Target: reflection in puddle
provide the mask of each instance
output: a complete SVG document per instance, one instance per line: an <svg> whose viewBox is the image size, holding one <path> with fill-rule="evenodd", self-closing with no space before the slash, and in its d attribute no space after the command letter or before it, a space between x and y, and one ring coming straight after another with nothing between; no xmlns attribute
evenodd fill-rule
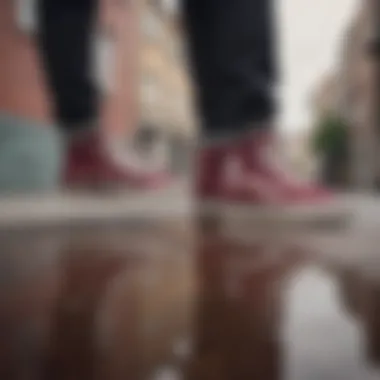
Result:
<svg viewBox="0 0 380 380"><path fill-rule="evenodd" d="M374 368L370 368L363 355L365 340L361 326L348 317L347 311L342 308L339 291L340 279L332 277L316 268L306 268L291 280L287 301L287 315L284 324L284 337L286 356L286 379L340 379L344 380L373 379L378 378L380 372L376 372Z"/></svg>
<svg viewBox="0 0 380 380"><path fill-rule="evenodd" d="M250 242L229 238L217 231L201 229L196 240L163 229L144 231L143 226L137 231L126 228L107 232L89 230L75 237L62 234L59 244L43 244L44 235L5 242L0 258L0 266L7 269L3 276L0 314L1 350L0 365L1 379L86 380L305 380L370 380L379 378L380 358L380 285L357 272L337 269L327 271L313 264L313 258L307 258L289 242L285 244L277 239L254 239Z"/></svg>

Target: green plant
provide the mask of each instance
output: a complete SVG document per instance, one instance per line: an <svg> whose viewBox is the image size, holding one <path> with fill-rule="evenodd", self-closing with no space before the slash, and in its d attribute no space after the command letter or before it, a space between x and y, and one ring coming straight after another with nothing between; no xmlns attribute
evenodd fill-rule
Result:
<svg viewBox="0 0 380 380"><path fill-rule="evenodd" d="M349 131L347 123L340 117L334 114L330 114L322 117L317 123L312 139L312 146L315 153L322 156L344 156L348 153L349 135Z"/></svg>

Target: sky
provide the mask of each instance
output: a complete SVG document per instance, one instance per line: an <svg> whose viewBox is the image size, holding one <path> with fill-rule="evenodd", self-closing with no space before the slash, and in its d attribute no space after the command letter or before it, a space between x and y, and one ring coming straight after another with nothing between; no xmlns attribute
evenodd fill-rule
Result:
<svg viewBox="0 0 380 380"><path fill-rule="evenodd" d="M280 52L282 72L282 78L280 90L280 96L282 104L282 110L280 120L280 128L284 131L295 132L309 126L311 121L311 112L310 101L313 88L324 75L336 65L343 36L346 29L358 8L359 0L278 0L277 18L279 22Z"/></svg>

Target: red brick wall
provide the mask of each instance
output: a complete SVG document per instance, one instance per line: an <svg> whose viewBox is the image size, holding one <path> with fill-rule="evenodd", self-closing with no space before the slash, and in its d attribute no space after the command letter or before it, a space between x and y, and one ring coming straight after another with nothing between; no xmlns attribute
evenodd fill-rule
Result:
<svg viewBox="0 0 380 380"><path fill-rule="evenodd" d="M35 47L32 39L19 31L15 22L14 1L10 0L4 0L0 2L0 50L2 54L0 61L0 110L3 111L44 122L50 120L49 113L48 98Z"/></svg>
<svg viewBox="0 0 380 380"><path fill-rule="evenodd" d="M0 5L0 50L2 54L0 61L0 112L6 112L43 122L48 122L52 120L49 94L40 65L34 39L18 29L15 16L15 0L1 0ZM112 30L112 34L116 44L115 86L110 93L105 96L103 106L103 125L107 133L116 134L124 133L126 129L134 128L137 122L137 70L137 21L135 5L131 2L104 0L99 14L101 22L106 24Z"/></svg>

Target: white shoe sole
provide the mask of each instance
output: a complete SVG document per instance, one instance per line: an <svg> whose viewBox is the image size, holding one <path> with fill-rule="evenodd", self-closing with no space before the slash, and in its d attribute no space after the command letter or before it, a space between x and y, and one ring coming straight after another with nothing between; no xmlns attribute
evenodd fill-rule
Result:
<svg viewBox="0 0 380 380"><path fill-rule="evenodd" d="M247 223L260 224L280 225L286 227L344 227L352 221L354 215L352 209L346 205L344 201L330 202L328 204L314 205L281 206L277 205L258 205L243 203L232 203L228 204L220 201L206 201L199 204L198 215L211 217L211 216L223 219L246 221Z"/></svg>

